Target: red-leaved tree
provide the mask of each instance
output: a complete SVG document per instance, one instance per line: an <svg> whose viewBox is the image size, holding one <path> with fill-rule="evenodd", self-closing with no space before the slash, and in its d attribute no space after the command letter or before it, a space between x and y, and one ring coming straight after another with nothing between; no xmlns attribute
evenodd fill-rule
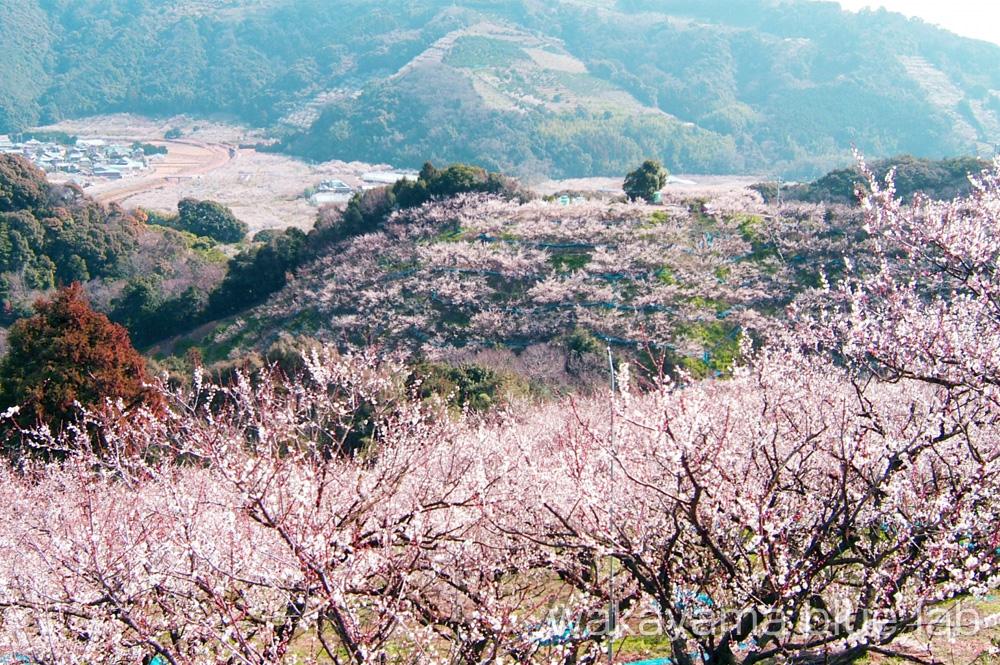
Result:
<svg viewBox="0 0 1000 665"><path fill-rule="evenodd" d="M60 428L80 418L84 409L115 408L123 417L139 406L156 406L162 402L161 394L147 383L144 358L131 346L127 331L91 309L80 285L75 283L62 289L50 300L40 300L35 303L36 316L15 323L8 338L10 349L0 364L0 407L16 411L16 423L25 431L39 424Z"/></svg>

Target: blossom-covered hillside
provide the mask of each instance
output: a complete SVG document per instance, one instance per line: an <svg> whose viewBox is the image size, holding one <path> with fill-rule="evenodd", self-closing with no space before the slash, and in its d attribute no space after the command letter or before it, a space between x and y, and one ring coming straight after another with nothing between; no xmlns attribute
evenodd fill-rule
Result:
<svg viewBox="0 0 1000 665"><path fill-rule="evenodd" d="M996 617L978 613L1000 586L1000 404L998 396L1000 173L982 175L967 198L947 203L919 199L905 207L865 169L871 190L861 205L871 266L847 268L832 288L815 288L793 304L793 321L774 324L765 340L743 338L729 377L659 379L642 386L620 361L611 393L543 402L513 401L487 418L447 408L447 400L421 394L407 366L377 346L345 352L319 345L302 356L303 371L290 379L277 370L213 386L200 373L190 387L157 386L166 408L107 400L59 432L13 423L0 473L0 651L19 661L57 664L163 662L173 665L250 664L446 665L627 663L662 656L679 665L751 665L778 660L799 665L851 665L873 655L931 665L963 648L974 662L989 655ZM366 237L370 248L409 247L414 256L441 250L441 225L399 218L382 235ZM613 246L632 262L604 269L642 265L641 240L624 241L626 224L641 238L640 208L623 208L621 216L598 217L590 245ZM811 242L776 241L758 269L776 289ZM537 246L554 221L527 216L510 227ZM670 270L686 285L713 262L705 255ZM752 254L767 250L756 234L774 231L766 225L745 239ZM521 248L528 275L542 258ZM356 281L356 300L364 304L369 287ZM469 269L513 272L485 261ZM360 254L364 239L335 249ZM368 277L392 273L373 260ZM458 241L469 248L512 245ZM271 308L300 292L291 287ZM538 209L530 204L497 219ZM337 263L315 265L321 276ZM503 232L485 225L476 234Z"/></svg>
<svg viewBox="0 0 1000 665"><path fill-rule="evenodd" d="M262 346L281 332L306 334L330 341L378 342L435 358L497 346L518 351L553 345L579 351L580 334L620 348L653 348L699 372L722 370L731 360L741 329L768 327L770 317L784 317L784 307L798 290L822 284L822 272L836 273L843 268L842 255L861 227L854 212L801 204L777 209L763 204L754 192L746 191L714 201L676 199L660 206L582 200L566 205L538 200L525 203L481 196L459 197L397 212L382 230L331 247L323 257L298 272L294 281L267 304L216 334L215 340L237 347Z"/></svg>

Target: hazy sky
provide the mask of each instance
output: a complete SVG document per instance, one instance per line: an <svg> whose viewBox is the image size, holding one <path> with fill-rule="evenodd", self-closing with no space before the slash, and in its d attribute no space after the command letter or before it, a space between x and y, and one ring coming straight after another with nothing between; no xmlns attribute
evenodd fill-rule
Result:
<svg viewBox="0 0 1000 665"><path fill-rule="evenodd" d="M996 0L838 0L843 8L856 11L866 6L876 8L883 6L888 10L898 12L911 17L916 16L929 23L936 24L963 36L986 40L1000 44L1000 2Z"/></svg>

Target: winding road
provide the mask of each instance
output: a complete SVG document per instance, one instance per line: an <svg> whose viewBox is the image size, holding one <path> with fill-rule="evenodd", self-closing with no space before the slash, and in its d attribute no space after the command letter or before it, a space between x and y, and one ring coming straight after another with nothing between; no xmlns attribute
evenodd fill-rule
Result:
<svg viewBox="0 0 1000 665"><path fill-rule="evenodd" d="M152 161L152 171L137 177L118 180L101 181L88 188L87 193L97 200L108 203L119 203L135 195L166 187L170 182L195 177L219 169L238 157L238 150L229 144L205 142L191 139L164 140L148 141L153 145L167 147L168 153L161 161Z"/></svg>

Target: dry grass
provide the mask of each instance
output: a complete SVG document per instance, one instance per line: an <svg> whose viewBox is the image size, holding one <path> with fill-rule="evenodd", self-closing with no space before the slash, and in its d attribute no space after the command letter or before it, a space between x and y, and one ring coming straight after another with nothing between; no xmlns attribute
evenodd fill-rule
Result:
<svg viewBox="0 0 1000 665"><path fill-rule="evenodd" d="M989 654L995 640L1000 639L1000 598L990 596L982 600L977 600L966 597L934 606L925 612L925 618L920 630L897 641L893 646L897 648L903 647L912 655L946 665L969 665L975 662L994 665L999 662L997 656ZM886 661L890 659L875 655L871 657L872 662Z"/></svg>

